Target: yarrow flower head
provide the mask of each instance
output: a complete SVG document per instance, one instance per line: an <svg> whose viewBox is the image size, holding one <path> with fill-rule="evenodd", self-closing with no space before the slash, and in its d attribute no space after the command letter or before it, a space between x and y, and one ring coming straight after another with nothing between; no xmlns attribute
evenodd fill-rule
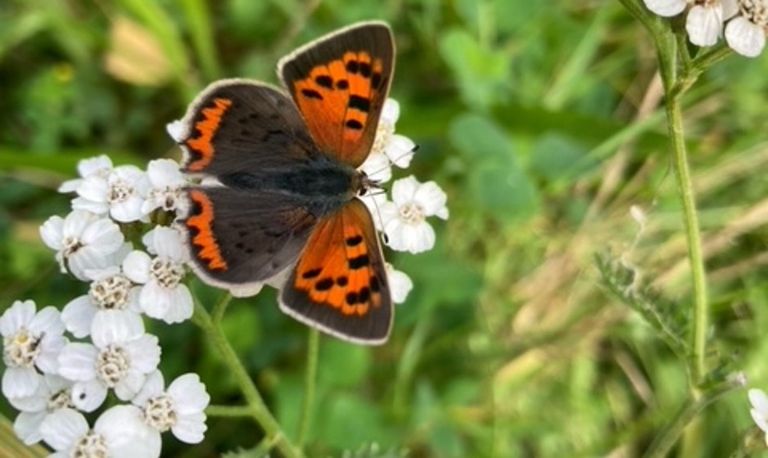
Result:
<svg viewBox="0 0 768 458"><path fill-rule="evenodd" d="M106 268L114 262L114 257L123 246L124 237L117 224L106 218L99 217L89 212L75 210L64 218L57 216L50 217L40 228L40 234L45 244L56 251L56 259L59 263L62 272L70 271L75 277L81 280L88 280L87 271Z"/></svg>
<svg viewBox="0 0 768 458"><path fill-rule="evenodd" d="M204 385L196 374L186 374L175 379L165 390L163 376L158 370L149 375L143 388L131 402L142 410L144 422L159 433L170 430L175 437L183 442L193 444L201 442L206 428L206 416L204 412L210 401L210 397L207 392Z"/></svg>
<svg viewBox="0 0 768 458"><path fill-rule="evenodd" d="M56 452L50 457L59 458L74 457L147 458L160 457L161 441L159 435L142 421L141 411L133 405L119 405L106 410L97 420L91 430L83 414L69 408L61 409L47 416L40 426L41 437Z"/></svg>
<svg viewBox="0 0 768 458"><path fill-rule="evenodd" d="M766 36L768 32L768 0L644 0L645 6L654 13L664 17L671 17L682 13L689 7L686 19L686 29L690 41L697 46L713 46L724 35L729 47L739 54L748 57L754 57L759 56L765 46Z"/></svg>
<svg viewBox="0 0 768 458"><path fill-rule="evenodd" d="M138 315L122 314L117 311L107 311L94 317L91 336L94 343L71 343L65 346L59 356L59 371L61 375L75 382L73 389L73 403L78 409L88 412L95 410L103 403L109 388L113 389L118 398L125 401L131 400L142 387L148 374L156 370L160 357L160 350L157 337L145 334L143 324Z"/></svg>
<svg viewBox="0 0 768 458"><path fill-rule="evenodd" d="M400 115L400 105L395 99L389 98L384 102L373 146L367 159L360 168L370 178L381 183L389 181L392 176L391 166L394 165L400 168L408 168L413 157L416 145L410 138L395 133L395 125Z"/></svg>
<svg viewBox="0 0 768 458"><path fill-rule="evenodd" d="M738 53L747 57L756 57L761 54L765 46L768 29L768 0L738 0L738 7L739 15L728 23L725 30L725 36L729 46Z"/></svg>
<svg viewBox="0 0 768 458"><path fill-rule="evenodd" d="M183 244L182 237L177 230L166 227L157 227L148 233L143 240L149 251L157 256L152 257L141 251L133 251L126 258L123 264L123 270L128 278L138 284L142 285L138 298L141 309L150 317L163 320L168 323L176 323L189 319L192 315L193 309L192 298L187 286L181 282L186 274L185 264L188 260L188 253Z"/></svg>
<svg viewBox="0 0 768 458"><path fill-rule="evenodd" d="M16 301L0 318L0 332L3 338L3 358L6 368L2 378L2 393L9 399L30 397L34 395L43 381L43 373L54 374L58 371L57 356L67 342L63 336L64 328L58 309L50 306L37 312L34 301Z"/></svg>
<svg viewBox="0 0 768 458"><path fill-rule="evenodd" d="M93 280L90 284L88 293L72 300L63 308L61 317L68 331L78 338L86 337L91 334L93 321L95 317L108 311L114 311L121 313L138 315L141 311L138 299L140 287L135 284L123 273L121 267L113 266L108 268L89 272L89 276Z"/></svg>
<svg viewBox="0 0 768 458"><path fill-rule="evenodd" d="M387 239L386 243L394 250L418 253L431 249L435 242L435 232L426 220L430 215L446 220L450 216L446 206L447 196L434 181L421 183L412 176L406 178L395 181L392 188L392 202L384 202L380 208L383 229Z"/></svg>
<svg viewBox="0 0 768 458"><path fill-rule="evenodd" d="M145 198L150 188L150 182L145 172L131 165L116 166L106 177L93 174L84 179L77 189L78 197L73 200L72 207L76 210L84 210L100 215L108 214L114 220L120 222L129 222L141 220L146 215L141 211Z"/></svg>
<svg viewBox="0 0 768 458"><path fill-rule="evenodd" d="M72 382L56 375L44 374L43 383L39 384L36 392L31 396L20 398L10 398L9 400L12 406L21 411L14 422L14 431L26 444L30 445L41 441L40 427L43 421L51 414L62 408L73 408L71 397Z"/></svg>
<svg viewBox="0 0 768 458"><path fill-rule="evenodd" d="M64 181L58 189L58 191L62 193L68 193L77 191L78 187L83 183L84 179L92 176L96 176L106 178L114 167L111 160L107 155L102 155L96 157L80 160L77 167L80 177L80 178Z"/></svg>
<svg viewBox="0 0 768 458"><path fill-rule="evenodd" d="M145 333L142 312L170 323L186 320L192 315L192 300L189 290L183 283L188 255L179 232L169 227L158 226L151 228L138 224L122 225L131 222L148 223L158 209L174 217L184 214L187 202L183 189L187 183L176 162L166 159L151 161L146 172L133 166L114 166L107 156L80 161L78 168L80 177L63 183L58 191L78 193L72 203L73 211L64 217L52 216L39 229L45 244L56 251L56 258L62 270L89 284L87 292L66 304L61 313L52 306L37 312L33 301L15 302L0 318L0 333L3 337L3 357L6 369L2 376L2 392L19 412L14 423L14 432L28 445L42 440L55 450L52 456L157 457L160 453L162 432L169 430L180 440L190 443L201 443L206 428L204 411L210 399L198 375L187 374L176 379L165 389L162 376L157 369L161 352L157 337ZM102 414L91 429L81 412L90 413L102 406L110 389L118 400L136 404L112 406ZM132 231L150 229L141 240L149 253L133 250L122 231L128 228ZM77 338L88 338L90 342L69 342L64 336L65 329Z"/></svg>
<svg viewBox="0 0 768 458"><path fill-rule="evenodd" d="M147 197L142 206L142 213L147 214L158 208L162 209L163 211L184 213L186 210L186 205L187 201L184 197L183 188L187 183L180 170L179 164L173 160L167 159L157 159L149 162L147 170L147 175L151 186L148 192Z"/></svg>

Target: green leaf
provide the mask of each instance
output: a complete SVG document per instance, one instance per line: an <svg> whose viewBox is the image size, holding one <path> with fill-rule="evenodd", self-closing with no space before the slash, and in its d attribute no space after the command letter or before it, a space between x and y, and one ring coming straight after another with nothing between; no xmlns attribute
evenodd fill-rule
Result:
<svg viewBox="0 0 768 458"><path fill-rule="evenodd" d="M539 208L539 199L538 192L524 172L518 168L512 166L487 161L472 169L468 185L471 198L498 219L507 220L524 220L536 214Z"/></svg>
<svg viewBox="0 0 768 458"><path fill-rule="evenodd" d="M482 279L477 270L469 263L450 257L446 250L444 234L438 233L436 245L433 249L417 256L398 256L394 262L398 269L403 271L412 277L415 287L413 294L420 299L422 306L415 312L422 313L429 311L425 306L441 302L463 306L476 298L482 285ZM399 313L404 314L411 313L413 300L409 299Z"/></svg>
<svg viewBox="0 0 768 458"><path fill-rule="evenodd" d="M222 328L225 334L236 351L247 351L256 347L261 337L261 327L259 318L256 307L242 306L231 306L222 320Z"/></svg>
<svg viewBox="0 0 768 458"><path fill-rule="evenodd" d="M471 113L465 113L454 120L451 124L449 131L449 138L453 146L466 155L468 159L475 161L485 161L489 159L498 159L512 163L516 162L511 142L507 133L495 123L486 117Z"/></svg>
<svg viewBox="0 0 768 458"><path fill-rule="evenodd" d="M471 35L463 29L452 29L443 35L439 44L439 52L456 77L462 97L467 104L482 108L491 106L499 97L499 92L503 91L509 78L510 68L509 58L501 52L485 48Z"/></svg>
<svg viewBox="0 0 768 458"><path fill-rule="evenodd" d="M380 410L373 404L352 391L336 393L332 396L328 396L321 411L324 412L322 420L317 423L317 437L321 437L328 445L340 448L353 449L364 443L376 442L384 446L388 446L397 442L394 434L384 429L384 422Z"/></svg>
<svg viewBox="0 0 768 458"><path fill-rule="evenodd" d="M450 139L455 148L464 153L468 160L468 190L471 201L495 217L504 220L523 220L537 213L539 206L538 191L526 173L522 170L514 153L512 144L507 134L492 121L485 117L474 114L465 114L456 119L452 124L450 130Z"/></svg>
<svg viewBox="0 0 768 458"><path fill-rule="evenodd" d="M589 150L567 136L551 133L543 136L534 145L530 164L532 172L549 181L554 181L571 177L576 178L579 174L595 165L596 161L584 160Z"/></svg>
<svg viewBox="0 0 768 458"><path fill-rule="evenodd" d="M319 370L320 383L327 387L351 387L359 386L370 369L371 363L371 354L368 348L354 345L335 339L325 339L321 340L320 359L321 363Z"/></svg>

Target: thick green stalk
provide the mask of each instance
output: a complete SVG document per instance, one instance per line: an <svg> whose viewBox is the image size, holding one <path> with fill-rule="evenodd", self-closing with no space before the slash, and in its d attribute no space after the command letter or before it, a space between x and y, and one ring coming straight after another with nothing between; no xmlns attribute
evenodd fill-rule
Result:
<svg viewBox="0 0 768 458"><path fill-rule="evenodd" d="M673 96L666 101L669 134L674 156L674 169L681 201L682 201L689 260L693 285L693 323L691 335L691 349L689 367L693 387L700 385L706 374L705 360L706 348L706 335L708 323L708 300L706 276L701 238L700 227L686 149L681 105L679 96Z"/></svg>
<svg viewBox="0 0 768 458"><path fill-rule="evenodd" d="M194 320L203 330L208 338L218 351L221 359L234 376L247 402L251 415L262 428L266 437L264 442L276 445L282 456L289 458L302 457L301 451L294 447L282 430L279 424L269 411L257 389L237 355L227 339L218 323L213 320L205 308L196 302ZM219 303L222 309L228 301L223 300Z"/></svg>
<svg viewBox="0 0 768 458"><path fill-rule="evenodd" d="M685 40L676 36L668 25L650 13L635 0L618 0L647 27L655 42L659 63L659 68L665 91L665 99L669 137L674 156L674 167L679 194L683 205L683 212L689 261L691 269L693 287L692 330L690 337L691 350L688 365L691 376L691 387L694 395L705 377L706 331L708 323L708 296L699 222L687 154L682 114L681 98L687 88L693 84L707 62L723 58L723 53L718 52L712 56L691 60L687 53Z"/></svg>
<svg viewBox="0 0 768 458"><path fill-rule="evenodd" d="M317 378L317 373L319 346L320 335L318 330L314 328L310 328L308 334L307 357L307 363L305 379L305 390L301 413L297 443L299 448L303 448L312 420L314 408Z"/></svg>

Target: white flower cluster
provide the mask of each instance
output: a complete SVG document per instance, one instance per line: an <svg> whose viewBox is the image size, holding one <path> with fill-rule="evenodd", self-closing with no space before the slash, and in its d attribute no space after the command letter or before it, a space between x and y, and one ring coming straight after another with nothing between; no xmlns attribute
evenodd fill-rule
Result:
<svg viewBox="0 0 768 458"><path fill-rule="evenodd" d="M647 8L656 14L665 17L671 17L683 13L687 8L686 28L690 41L697 46L713 46L724 35L729 47L739 54L748 57L756 57L760 55L765 45L768 28L768 0L643 0Z"/></svg>
<svg viewBox="0 0 768 458"><path fill-rule="evenodd" d="M145 332L143 315L172 324L188 320L193 314L193 299L183 280L187 272L188 254L181 234L172 227L156 225L140 238L144 249L135 249L125 236L149 227L152 217L184 215L188 204L183 191L186 181L176 162L166 159L151 161L146 171L130 165L114 166L108 157L102 156L79 162L79 178L62 183L59 192L76 194L69 215L51 217L39 228L42 241L53 250L61 271L89 284L87 293L68 302L61 311L51 305L38 311L33 301L17 301L0 316L5 371L2 376L2 393L19 412L14 424L15 433L28 445L43 441L56 452L51 456L76 456L159 457L162 433L170 430L177 439L189 443L200 443L206 430L205 409L211 400L197 375L189 373L176 378L166 389L162 374L157 369L162 354L157 337ZM391 202L383 193L365 198L373 213L375 222L391 249L418 253L433 248L436 234L426 219L432 215L447 220L446 195L434 182L421 183L411 176L393 182ZM400 109L396 101L387 99L372 151L362 169L375 182L384 183L392 178L392 165L405 169L410 164L416 145L408 138L394 133ZM393 301L403 303L413 285L407 275L387 265ZM110 390L122 404L104 406ZM90 428L85 414L101 413Z"/></svg>
<svg viewBox="0 0 768 458"><path fill-rule="evenodd" d="M391 191L392 198L390 202L384 193L366 196L364 200L371 210L378 229L383 232L386 245L397 251L404 251L416 254L433 249L435 242L435 231L427 221L427 217L436 216L444 220L448 219L447 196L439 186L433 181L422 183L412 176L393 181ZM388 182L392 177L392 165L404 169L409 166L417 147L411 139L395 133L395 126L400 114L400 108L397 101L390 98L384 104L372 151L366 161L360 168L370 178L379 183ZM404 302L408 293L412 287L412 282L405 273L397 271L388 264L388 273L393 300L396 304Z"/></svg>
<svg viewBox="0 0 768 458"><path fill-rule="evenodd" d="M133 249L123 231L136 230L136 222L149 223L152 212L174 212L182 208L183 177L176 162L165 159L150 162L146 172L132 166L114 166L106 156L80 161L80 178L63 183L59 191L76 193L70 215L50 217L39 229L44 243L55 250L60 269L89 284L87 293L67 303L61 312L52 305L37 311L33 301L17 301L0 316L0 333L3 337L3 358L6 368L2 378L2 393L19 412L14 424L15 433L28 445L43 441L56 452L51 456L161 456L161 433L170 430L181 442L200 443L206 428L204 411L210 399L197 374L182 374L165 389L162 375L157 369L162 354L157 337L145 332L142 314L174 324L190 318L193 310L191 294L182 281L186 273L186 253L180 232L160 225L148 231L141 240L147 252ZM104 406L110 389L122 404ZM100 414L91 428L85 415L96 412Z"/></svg>

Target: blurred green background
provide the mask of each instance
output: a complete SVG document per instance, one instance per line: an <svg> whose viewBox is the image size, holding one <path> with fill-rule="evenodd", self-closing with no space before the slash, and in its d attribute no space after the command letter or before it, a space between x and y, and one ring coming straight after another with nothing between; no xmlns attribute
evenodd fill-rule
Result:
<svg viewBox="0 0 768 458"><path fill-rule="evenodd" d="M69 212L69 198L54 191L62 180L73 177L78 159L106 153L117 163L145 164L154 157L179 157L165 131L165 123L181 117L196 92L215 79L239 76L275 82L276 60L296 46L354 21L375 18L391 22L399 50L392 94L402 105L398 131L421 145L409 173L439 183L449 195L450 221L436 223L438 242L434 250L418 256L388 253L389 261L412 277L415 286L406 304L398 306L394 333L387 346L365 349L324 337L321 342L317 404L308 447L309 456L339 456L346 451L371 456L459 457L470 456L638 456L684 402L688 387L684 361L643 317L608 291L594 260L597 253L616 271L633 274L624 287L653 287L652 302L685 333L690 291L681 216L666 142L661 91L652 44L644 31L616 1L449 0L244 0L82 1L4 0L0 6L0 312L18 298L61 307L88 287L59 273L52 254L39 240L38 227L48 216ZM712 300L711 365L746 372L751 386L768 388L768 276L767 121L768 59L730 58L707 73L686 99L685 117L700 208ZM265 291L255 298L234 300L225 321L227 333L286 432L295 436L303 393L307 329L278 311L274 291ZM162 369L167 380L187 371L199 372L216 404L240 404L237 386L194 324L166 326L151 321L149 330L159 335L163 349ZM751 422L745 391L736 391L702 413L699 433L685 448L685 456L722 457L762 446ZM164 435L164 456L206 457L257 445L262 433L251 421L211 417L205 443L191 448ZM221 293L193 281L193 290L203 303L212 304ZM0 400L0 411L11 421L16 413ZM643 211L642 225L629 214L632 205Z"/></svg>

